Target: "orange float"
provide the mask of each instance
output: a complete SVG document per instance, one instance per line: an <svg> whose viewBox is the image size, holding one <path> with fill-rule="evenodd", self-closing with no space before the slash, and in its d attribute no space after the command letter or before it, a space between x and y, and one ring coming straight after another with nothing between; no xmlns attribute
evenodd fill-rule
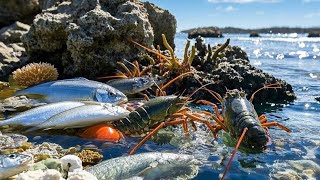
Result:
<svg viewBox="0 0 320 180"><path fill-rule="evenodd" d="M80 137L85 138L93 139L102 140L113 142L119 142L119 140L124 138L123 134L122 133L111 126L103 123L104 124L100 124L94 125L85 129L82 133L79 134Z"/></svg>

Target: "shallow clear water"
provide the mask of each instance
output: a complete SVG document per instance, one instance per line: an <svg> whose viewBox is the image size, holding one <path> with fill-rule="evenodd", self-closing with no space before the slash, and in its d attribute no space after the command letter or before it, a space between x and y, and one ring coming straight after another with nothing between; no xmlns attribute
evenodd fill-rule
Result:
<svg viewBox="0 0 320 180"><path fill-rule="evenodd" d="M293 132L289 134L277 128L272 128L270 132L273 144L269 145L265 152L260 154L246 154L238 152L228 173L226 179L267 179L279 177L279 174L299 174L303 179L312 178L320 179L320 170L319 166L320 160L320 104L314 98L320 95L320 38L305 38L303 34L296 37L290 37L293 35L262 35L262 38L248 38L248 35L227 35L223 38L219 39L206 38L206 43L215 44L224 42L227 38L231 38L231 45L236 45L242 47L248 54L252 64L277 77L285 80L292 85L297 96L296 100L290 104L271 104L267 107L257 107L259 114L265 113L270 121L277 121L290 128ZM225 146L222 139L223 135L221 135L218 141L214 141L211 135L202 124L197 132L192 132L189 139L185 139L179 128L177 130L176 137L171 140L169 144L159 145L149 140L137 153L153 151L186 153L194 155L203 162L198 175L195 179L217 179L225 168L233 148ZM51 135L43 134L35 134L27 136L34 142L42 142L47 141L57 143L66 148L71 146L89 144L93 144L99 147L105 159L126 155L130 149L139 139L135 138L127 138L125 142L118 144L106 143L99 141L84 140L77 137ZM186 34L180 33L176 35L176 52L178 56L182 57L187 37ZM309 160L301 167L296 164L301 160ZM35 135L41 135L40 139L32 140ZM274 115L282 117L277 119ZM290 179L290 175L284 176ZM222 162L223 157L227 159Z"/></svg>

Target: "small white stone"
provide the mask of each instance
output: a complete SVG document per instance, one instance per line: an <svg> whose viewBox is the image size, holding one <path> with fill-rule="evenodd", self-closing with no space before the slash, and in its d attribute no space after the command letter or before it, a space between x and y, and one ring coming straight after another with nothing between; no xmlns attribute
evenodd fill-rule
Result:
<svg viewBox="0 0 320 180"><path fill-rule="evenodd" d="M77 169L83 170L81 169L83 169L82 164L82 162L79 157L78 157L74 155L67 155L61 158L62 166L63 170L67 171L68 172L72 172Z"/></svg>
<svg viewBox="0 0 320 180"><path fill-rule="evenodd" d="M84 170L80 170L78 169L72 172L68 173L68 177L67 180L97 180L97 178L95 176L88 172Z"/></svg>

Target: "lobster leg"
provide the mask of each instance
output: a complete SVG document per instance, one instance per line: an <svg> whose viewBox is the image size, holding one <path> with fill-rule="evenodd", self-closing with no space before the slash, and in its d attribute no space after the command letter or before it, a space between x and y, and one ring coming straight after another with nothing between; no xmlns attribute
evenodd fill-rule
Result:
<svg viewBox="0 0 320 180"><path fill-rule="evenodd" d="M263 123L262 126L265 127L276 126L289 133L293 132L292 131L286 127L277 122L265 122L267 123Z"/></svg>
<svg viewBox="0 0 320 180"><path fill-rule="evenodd" d="M182 124L186 123L186 119L180 119L176 120L168 122L163 122L161 123L153 130L147 135L136 145L134 147L130 152L129 155L130 155L134 154L137 149L142 145L156 133L161 129L165 127L175 125Z"/></svg>
<svg viewBox="0 0 320 180"><path fill-rule="evenodd" d="M267 122L267 117L263 114L261 115L260 115L258 119L259 119L260 123L262 124Z"/></svg>
<svg viewBox="0 0 320 180"><path fill-rule="evenodd" d="M223 121L223 119L220 114L218 109L217 105L211 102L204 100L199 100L195 103L201 103L212 106L214 109L218 119L222 121Z"/></svg>
<svg viewBox="0 0 320 180"><path fill-rule="evenodd" d="M184 115L185 115L191 119L191 120L200 122L205 124L211 131L214 137L216 137L215 129L213 127L208 120L205 120L194 115L189 113L185 113Z"/></svg>
<svg viewBox="0 0 320 180"><path fill-rule="evenodd" d="M208 112L204 111L201 112L209 116L215 120L222 128L223 129L227 132L228 132L228 130L226 126L224 124L222 119L222 121L218 118L216 117L212 114Z"/></svg>
<svg viewBox="0 0 320 180"><path fill-rule="evenodd" d="M228 163L226 168L221 179L222 180L223 180L225 176L227 173L227 172L231 165L233 159L243 139L246 132L247 132L248 128L245 128L242 133L238 141L234 150L235 151L233 151Z"/></svg>

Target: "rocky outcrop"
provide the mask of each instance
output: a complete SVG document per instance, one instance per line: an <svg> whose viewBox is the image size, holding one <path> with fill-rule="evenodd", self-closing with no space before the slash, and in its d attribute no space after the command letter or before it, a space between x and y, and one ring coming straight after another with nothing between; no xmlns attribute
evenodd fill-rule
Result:
<svg viewBox="0 0 320 180"><path fill-rule="evenodd" d="M320 37L320 31L318 32L310 32L307 37Z"/></svg>
<svg viewBox="0 0 320 180"><path fill-rule="evenodd" d="M177 23L175 18L168 10L164 10L158 7L151 3L145 1L144 6L148 13L148 18L154 31L154 45L160 45L161 49L165 49L165 47L163 46L161 34L165 34L166 37L169 44L174 48L174 37L176 33L176 25Z"/></svg>
<svg viewBox="0 0 320 180"><path fill-rule="evenodd" d="M251 32L249 36L250 37L260 37L259 33L255 32Z"/></svg>
<svg viewBox="0 0 320 180"><path fill-rule="evenodd" d="M255 95L254 102L270 102L286 100L291 101L295 98L295 96L291 85L280 79L278 79L271 75L251 65L246 53L240 48L236 46L231 46L229 45L215 56L212 55L223 45L212 47L201 44L201 40L198 39L196 46L201 47L194 59L192 65L196 68L195 75L186 77L178 83L169 87L167 92L171 93L178 92L184 89L187 91L186 94L191 93L199 87L199 81L204 84L215 83L211 85L206 86L222 95L225 95L227 89L241 89L245 91L249 98L255 91L264 86L271 84L277 83L283 88L277 89L265 90L260 92ZM201 99L216 100L211 96L205 91L201 91L194 96L195 99Z"/></svg>
<svg viewBox="0 0 320 180"><path fill-rule="evenodd" d="M1 29L0 30L0 41L1 41L6 44L13 43L20 43L21 41L21 36L28 32L28 31L30 28L30 26L28 25L17 21L9 26L4 27Z"/></svg>
<svg viewBox="0 0 320 180"><path fill-rule="evenodd" d="M195 38L199 36L204 37L211 37L218 38L223 37L223 35L221 31L217 28L198 28L200 29L195 29L189 32L188 33L188 38L190 39Z"/></svg>
<svg viewBox="0 0 320 180"><path fill-rule="evenodd" d="M26 63L26 58L24 55L24 48L20 46L18 45L20 44L11 44L7 46L4 43L0 42L0 78L7 76L15 69L22 66Z"/></svg>
<svg viewBox="0 0 320 180"><path fill-rule="evenodd" d="M30 58L30 62L48 62L53 64L57 67L61 77L78 76L82 76L91 78L109 72L113 72L117 61L124 59L134 59L139 53L139 49L127 40L129 37L138 42L147 46L151 46L158 35L164 27L170 36L168 41L173 43L175 31L175 21L173 16L168 13L149 3L144 4L140 2L124 0L78 0L76 1L65 1L49 8L42 13L36 16L30 30L22 39ZM171 26L166 17L170 17ZM162 24L168 23L167 27Z"/></svg>
<svg viewBox="0 0 320 180"><path fill-rule="evenodd" d="M11 24L16 21L20 21L26 23L31 23L35 15L41 12L41 9L40 9L38 0L0 0L0 27L3 27L7 25Z"/></svg>

